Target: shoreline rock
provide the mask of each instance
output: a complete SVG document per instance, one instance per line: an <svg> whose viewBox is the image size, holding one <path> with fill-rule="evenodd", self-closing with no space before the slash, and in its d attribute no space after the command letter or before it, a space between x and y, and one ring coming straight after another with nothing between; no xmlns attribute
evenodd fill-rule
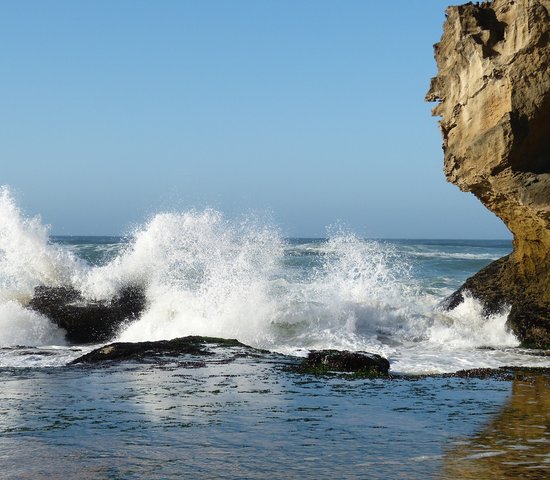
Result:
<svg viewBox="0 0 550 480"><path fill-rule="evenodd" d="M463 191L473 193L485 206L502 220L513 234L513 252L508 256L496 261L469 279L447 302L448 308L455 308L460 302L466 289L483 302L487 312L493 312L508 304L511 308L507 323L524 346L542 348L550 347L550 28L550 0L496 0L492 1L447 8L442 39L434 48L439 73L432 80L425 100L439 102L432 114L441 117L440 126L443 138L444 168L447 179Z"/></svg>
<svg viewBox="0 0 550 480"><path fill-rule="evenodd" d="M467 379L512 381L516 378L526 379L544 376L550 381L550 367L524 367L504 366L496 368L478 368L463 370L451 373L413 374L398 374L389 372L389 361L379 355L363 352L356 352L333 350L312 350L306 358L292 357L254 348L233 339L201 336L188 336L167 340L140 342L116 342L102 346L70 362L69 366L105 366L125 362L172 363L179 357L177 364L193 368L207 366L209 362L220 363L229 363L239 358L251 358L255 361L265 361L284 371L322 377L334 377L351 380L358 379L384 379L388 381L415 381L432 378ZM542 355L549 352L538 352Z"/></svg>
<svg viewBox="0 0 550 480"><path fill-rule="evenodd" d="M308 357L304 359L298 367L299 372L320 375L331 373L352 373L357 376L366 377L387 377L389 373L390 364L388 360L380 355L364 352L356 352L333 350L314 350L309 352Z"/></svg>
<svg viewBox="0 0 550 480"><path fill-rule="evenodd" d="M207 346L240 347L251 349L253 348L241 343L235 339L227 339L214 337L192 336L188 336L167 340L136 342L117 342L109 344L94 350L70 362L70 364L78 364L87 363L91 364L109 361L122 361L129 360L134 361L138 360L153 359L166 356L170 357L174 356L185 355L208 356L213 354Z"/></svg>
<svg viewBox="0 0 550 480"><path fill-rule="evenodd" d="M273 357L280 359L282 366L289 366L292 371L303 373L319 375L349 373L353 373L355 377L367 378L380 377L387 377L390 365L388 360L378 355L365 352L356 352L332 350L314 350L310 352L307 358L289 357L254 348L244 344L235 339L201 336L188 336L167 340L136 342L117 342L108 344L94 350L72 361L69 365L86 364L101 364L105 362L132 361L155 361L168 360L181 356L212 356L216 354L212 349L222 348L231 350L238 349L242 355ZM220 358L227 356L222 354Z"/></svg>
<svg viewBox="0 0 550 480"><path fill-rule="evenodd" d="M124 324L136 320L144 309L146 304L144 288L136 286L129 286L121 290L117 296L107 301L94 301L83 298L79 291L71 287L58 287L40 286L35 288L34 295L29 304L29 308L47 316L53 323L65 330L67 340L74 344L84 344L104 342L114 338L119 330Z"/></svg>

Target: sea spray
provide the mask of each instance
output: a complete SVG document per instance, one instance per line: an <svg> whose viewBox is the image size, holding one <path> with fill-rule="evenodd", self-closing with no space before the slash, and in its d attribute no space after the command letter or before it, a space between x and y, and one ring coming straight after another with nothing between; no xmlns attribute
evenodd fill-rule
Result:
<svg viewBox="0 0 550 480"><path fill-rule="evenodd" d="M250 343L258 343L257 338L265 335L265 326L275 308L269 295L269 282L279 275L283 253L283 242L277 231L271 227L247 221L229 222L218 212L207 210L203 212L188 212L180 214L158 214L141 230L136 233L135 238L125 255L112 265L136 279L146 282L149 305L141 320L131 325L121 336L121 340L143 340L169 338L190 334L214 335L239 338Z"/></svg>
<svg viewBox="0 0 550 480"><path fill-rule="evenodd" d="M65 345L64 331L53 324L44 316L23 307L20 303L13 301L0 302L0 346L32 346L55 345Z"/></svg>
<svg viewBox="0 0 550 480"><path fill-rule="evenodd" d="M384 350L384 346L377 339L378 333L402 329L407 320L410 301L406 278L406 268L389 248L374 242L362 240L351 234L339 234L318 246L319 263L299 278L293 277L286 261L285 251L288 247L275 229L254 223L234 224L225 220L218 212L209 211L157 215L139 232L125 254L120 258L94 273L116 270L127 280L142 281L147 284L149 307L138 322L132 324L120 335L119 340L132 341L158 339L194 334L236 337L255 346L285 351L306 347L325 347ZM393 269L387 265L391 257Z"/></svg>
<svg viewBox="0 0 550 480"><path fill-rule="evenodd" d="M79 269L81 263L74 255L58 246L49 243L48 227L43 225L39 217L26 218L17 206L8 187L0 187L0 346L19 345L43 345L54 344L61 345L65 343L63 331L55 326L45 317L23 307L32 297L35 286L42 284L56 286L70 283Z"/></svg>
<svg viewBox="0 0 550 480"><path fill-rule="evenodd" d="M388 345L383 341L392 331L402 329L407 320L414 283L408 274L408 266L401 261L391 245L363 240L348 232L337 231L329 240L317 244L317 255L320 260L319 264L310 268L309 273L299 281L288 282L284 291L279 294L277 310L273 325L278 332L278 344L271 347L288 353L298 348L343 348L355 350L367 350L388 354Z"/></svg>
<svg viewBox="0 0 550 480"><path fill-rule="evenodd" d="M470 297L453 312L444 312L438 306L444 295L462 281L462 266L491 259L496 255L479 246L474 260L471 245L426 243L420 244L365 240L341 229L331 233L328 239L308 240L284 239L278 229L258 218L231 220L214 210L158 213L123 241L112 239L106 244L90 239L67 247L48 238L48 229L38 217L28 218L21 213L8 189L2 188L0 195L0 345L63 345L63 332L42 316L25 308L37 285L76 287L87 300L109 300L127 286L138 285L145 289L148 304L140 318L120 332L118 340L155 340L193 334L233 337L251 345L291 354L303 354L305 349L330 348L371 351L390 357L394 371L448 371L467 365L494 365L501 361L514 362L506 349L518 344L506 327L506 312L485 319L480 303ZM84 261L77 253L85 251L91 262ZM477 347L493 347L497 351L481 350ZM428 272L441 272L436 279ZM420 268L432 269L425 274Z"/></svg>
<svg viewBox="0 0 550 480"><path fill-rule="evenodd" d="M510 308L504 308L502 312L492 314L487 316L483 315L483 305L469 294L465 293L463 302L453 310L437 316L436 320L428 330L428 337L431 342L441 345L448 349L453 349L483 347L513 347L518 346L519 342L512 332L507 328L506 322Z"/></svg>
<svg viewBox="0 0 550 480"><path fill-rule="evenodd" d="M40 217L27 218L20 211L16 204L10 191L7 187L0 187L0 300L15 299L23 301L30 299L32 295L34 287L38 285L46 285L57 286L71 283L79 274L81 263L71 252L49 242L49 228L41 223Z"/></svg>

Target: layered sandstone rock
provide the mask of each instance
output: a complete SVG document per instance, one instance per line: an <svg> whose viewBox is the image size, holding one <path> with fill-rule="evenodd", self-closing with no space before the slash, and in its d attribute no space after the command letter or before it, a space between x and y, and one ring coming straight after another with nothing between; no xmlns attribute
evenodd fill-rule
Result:
<svg viewBox="0 0 550 480"><path fill-rule="evenodd" d="M465 288L485 302L488 313L510 305L509 325L524 343L533 346L550 346L550 0L497 0L448 8L441 42L434 47L439 74L432 81L426 100L439 102L432 113L441 117L440 126L444 138L445 172L448 180L464 191L472 192L490 210L503 220L514 236L514 248L511 255L492 264L467 281L466 285L449 299L449 308L460 303Z"/></svg>

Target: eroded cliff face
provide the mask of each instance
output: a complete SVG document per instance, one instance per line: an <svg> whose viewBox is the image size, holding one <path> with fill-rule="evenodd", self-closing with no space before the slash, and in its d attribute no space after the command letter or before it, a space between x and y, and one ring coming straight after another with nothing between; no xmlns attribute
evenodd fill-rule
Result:
<svg viewBox="0 0 550 480"><path fill-rule="evenodd" d="M441 117L440 124L444 142L444 168L447 179L464 191L472 192L490 210L503 220L514 236L514 249L511 255L494 263L472 278L449 301L450 308L460 302L462 291L466 288L485 302L489 312L511 304L509 324L524 343L536 346L550 346L550 0L497 0L448 8L441 42L434 47L439 74L432 81L426 100L439 102L432 113Z"/></svg>

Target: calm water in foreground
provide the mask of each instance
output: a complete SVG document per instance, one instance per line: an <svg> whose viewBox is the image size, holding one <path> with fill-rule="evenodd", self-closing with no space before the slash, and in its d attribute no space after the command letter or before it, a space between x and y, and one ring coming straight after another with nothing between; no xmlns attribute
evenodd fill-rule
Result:
<svg viewBox="0 0 550 480"><path fill-rule="evenodd" d="M541 479L550 477L550 376L526 380L431 378L411 380L361 380L305 376L287 371L281 365L281 360L265 356L258 358L193 358L162 364L128 364L106 367L69 367L1 370L2 388L0 395L0 461L3 479L82 478L112 479L165 478L316 478L484 479L495 478Z"/></svg>

